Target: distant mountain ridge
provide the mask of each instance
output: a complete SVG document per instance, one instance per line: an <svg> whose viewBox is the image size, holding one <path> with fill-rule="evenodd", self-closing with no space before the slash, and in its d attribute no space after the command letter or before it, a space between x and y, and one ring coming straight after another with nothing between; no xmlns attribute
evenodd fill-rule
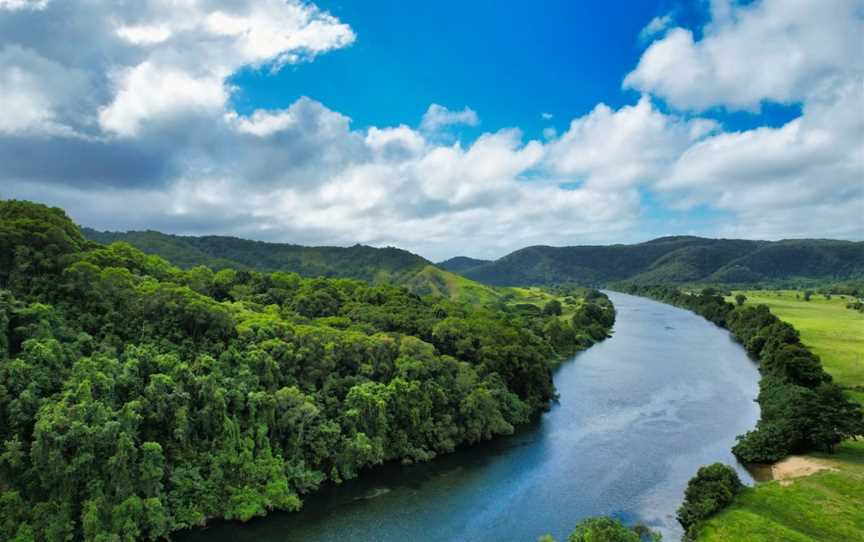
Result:
<svg viewBox="0 0 864 542"><path fill-rule="evenodd" d="M640 284L676 284L689 283L752 284L795 279L840 280L864 276L864 242L812 239L772 241L713 239L690 236L672 236L630 245L552 247L548 246L532 246L518 250L492 262L469 266L464 265L469 258L462 257L440 262L439 266L483 283L502 286L513 285L568 283L596 286L616 282L630 282Z"/></svg>
<svg viewBox="0 0 864 542"><path fill-rule="evenodd" d="M99 243L126 242L147 253L159 255L177 266L187 268L203 264L216 269L229 267L262 271L287 271L310 277L356 278L372 282L404 285L419 294L463 295L487 300L500 294L482 285L501 286L541 285L568 283L594 287L623 281L639 284L683 284L687 283L754 284L798 279L813 280L841 280L864 277L864 242L815 239L773 241L714 239L691 236L669 236L637 244L593 245L561 247L529 246L492 261L461 256L434 264L420 256L399 248L378 248L362 245L347 247L322 246L316 247L257 241L225 236L179 236L154 231L104 232L82 228L84 236Z"/></svg>
<svg viewBox="0 0 864 542"><path fill-rule="evenodd" d="M457 256L436 264L439 267L453 272L460 273L479 266L493 263L493 260L485 260L462 256Z"/></svg>

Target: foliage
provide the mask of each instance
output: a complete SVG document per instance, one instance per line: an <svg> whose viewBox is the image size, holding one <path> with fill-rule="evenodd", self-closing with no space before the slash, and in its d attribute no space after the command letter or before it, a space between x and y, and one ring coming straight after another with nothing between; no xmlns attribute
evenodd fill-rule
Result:
<svg viewBox="0 0 864 542"><path fill-rule="evenodd" d="M688 483L685 493L685 498L677 513L677 519L684 529L686 538L693 540L697 537L701 522L731 504L743 487L735 470L728 466L720 463L715 463L700 468L697 473Z"/></svg>
<svg viewBox="0 0 864 542"><path fill-rule="evenodd" d="M568 542L640 542L644 540L659 542L663 537L659 534L642 525L631 528L626 526L617 519L604 516L588 517L579 522L568 538ZM544 535L537 542L554 542L553 538L549 535Z"/></svg>
<svg viewBox="0 0 864 542"><path fill-rule="evenodd" d="M62 211L26 202L0 202L0 486L0 540L153 540L212 518L247 520L272 510L297 510L304 495L328 480L338 483L384 461L424 461L464 445L506 434L547 407L554 396L550 367L564 352L586 346L587 331L556 316L488 308L432 296L422 298L400 287L343 278L301 278L298 274L227 268L215 272L201 265L184 271L122 242L105 247L85 240ZM587 324L604 327L612 305L599 293L585 304L597 305L605 320Z"/></svg>
<svg viewBox="0 0 864 542"><path fill-rule="evenodd" d="M736 307L708 288L697 294L688 294L671 287L646 287L633 285L627 291L690 309L718 325L727 328L755 359L759 360L762 377L757 401L761 408L761 416L756 429L738 437L733 453L744 462L774 462L789 454L817 450L832 451L842 440L864 434L864 418L860 405L848 399L842 390L822 368L821 360L801 343L798 332L789 324L780 320L765 305Z"/></svg>

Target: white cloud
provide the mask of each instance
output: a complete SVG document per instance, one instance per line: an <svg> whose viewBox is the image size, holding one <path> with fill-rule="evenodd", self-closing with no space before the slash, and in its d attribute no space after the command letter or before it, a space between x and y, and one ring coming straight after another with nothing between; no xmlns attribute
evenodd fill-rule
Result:
<svg viewBox="0 0 864 542"><path fill-rule="evenodd" d="M145 61L137 66L125 69L113 76L115 82L116 94L112 103L99 111L99 122L104 130L123 136L132 136L136 134L144 121L184 113L218 112L223 108L228 98L228 91L222 78L207 74L198 76L170 66L160 66L149 61Z"/></svg>
<svg viewBox="0 0 864 542"><path fill-rule="evenodd" d="M829 0L818 2L766 0L743 4L720 0L711 3L711 18L699 41L689 29L674 28L647 49L635 70L626 77L625 85L655 94L679 109L702 110L717 107L757 111L765 101L801 105L803 114L780 127L765 126L738 132L716 133L688 147L659 177L655 187L661 198L680 209L703 205L730 212L735 218L727 222L722 234L772 238L814 235L864 238L864 113L864 60L861 37L864 33L864 13L860 2L852 0Z"/></svg>
<svg viewBox="0 0 864 542"><path fill-rule="evenodd" d="M41 56L30 50L12 45L0 49L0 101L3 105L3 112L0 116L0 133L12 134L19 133L49 135L73 135L77 131L71 126L80 122L75 111L69 112L75 105L87 102L89 86L86 77L80 71L65 67Z"/></svg>
<svg viewBox="0 0 864 542"><path fill-rule="evenodd" d="M642 41L646 41L664 33L664 31L670 28L674 21L670 13L665 15L655 17L640 31L639 38Z"/></svg>
<svg viewBox="0 0 864 542"><path fill-rule="evenodd" d="M169 118L223 112L232 91L226 79L243 66L260 67L269 63L275 70L286 64L314 58L317 54L350 45L356 37L350 27L312 4L283 0L243 1L226 3L172 2L167 5L161 0L150 0L139 5L142 13L120 11L104 14L117 28L115 34L122 42L135 47L136 53L130 55L125 65L109 65L104 67L113 97L110 102L101 106L98 113L99 125L106 132L128 137L137 134L145 123ZM239 125L248 130L265 130L279 119L252 119Z"/></svg>
<svg viewBox="0 0 864 542"><path fill-rule="evenodd" d="M0 0L0 10L7 10L11 11L22 10L41 10L46 8L50 0Z"/></svg>
<svg viewBox="0 0 864 542"><path fill-rule="evenodd" d="M681 155L665 178L658 183L658 188L677 200L678 204L686 207L703 204L736 213L739 221L726 227L728 231L749 237L768 236L813 235L860 236L864 227L864 113L864 85L860 80L835 89L832 93L808 101L801 116L778 128L765 127L739 132L717 134L694 145Z"/></svg>
<svg viewBox="0 0 864 542"><path fill-rule="evenodd" d="M277 67L299 61L333 49L343 48L352 44L357 39L351 28L334 17L321 11L313 5L277 0L265 0L252 3L249 9L238 13L219 10L209 13L206 17L206 27L213 34L231 37L243 63L258 65L265 62L273 62Z"/></svg>
<svg viewBox="0 0 864 542"><path fill-rule="evenodd" d="M381 128L373 127L369 128L365 141L366 145L380 158L390 159L409 158L420 155L426 147L425 138L419 133L404 125L393 128Z"/></svg>
<svg viewBox="0 0 864 542"><path fill-rule="evenodd" d="M545 112L541 113L541 118L544 120L550 120L553 118L553 114L548 112Z"/></svg>
<svg viewBox="0 0 864 542"><path fill-rule="evenodd" d="M466 106L462 111L452 111L445 107L438 104L431 104L424 115L421 122L421 129L427 131L435 131L447 126L456 125L462 125L475 126L479 124L479 118L476 112Z"/></svg>
<svg viewBox="0 0 864 542"><path fill-rule="evenodd" d="M757 110L763 101L790 103L800 102L831 78L844 77L851 71L861 71L864 61L861 38L864 33L864 17L860 0L826 0L818 2L803 0L766 0L743 4L734 3L729 0L716 0L711 3L712 21L704 28L702 39L697 41L690 29L674 28L646 50L635 69L624 80L624 86L660 96L676 108L698 110L721 106L736 110Z"/></svg>
<svg viewBox="0 0 864 542"><path fill-rule="evenodd" d="M614 188L653 181L691 144L718 128L716 122L704 119L685 120L659 112L644 95L636 105L623 107L616 111L603 104L598 105L588 114L572 121L568 130L558 139L550 143L547 161L551 168L560 174L575 176L596 187Z"/></svg>
<svg viewBox="0 0 864 542"><path fill-rule="evenodd" d="M121 26L117 31L117 35L129 42L138 45L151 45L163 42L170 38L172 34L171 29L166 26L156 25L132 25L130 26Z"/></svg>
<svg viewBox="0 0 864 542"><path fill-rule="evenodd" d="M20 68L7 66L0 71L0 100L4 105L4 110L0 118L0 133L16 133L45 127L54 124L54 116L50 99L43 94L38 81L30 74Z"/></svg>

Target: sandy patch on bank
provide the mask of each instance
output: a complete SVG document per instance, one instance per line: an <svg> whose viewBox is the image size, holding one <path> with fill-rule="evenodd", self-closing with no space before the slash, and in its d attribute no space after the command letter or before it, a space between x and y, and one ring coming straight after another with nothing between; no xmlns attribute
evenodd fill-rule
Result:
<svg viewBox="0 0 864 542"><path fill-rule="evenodd" d="M816 459L803 456L790 456L772 465L755 465L751 466L751 471L755 479L762 481L778 480L783 485L790 485L792 479L811 475L824 470L836 470L836 469Z"/></svg>

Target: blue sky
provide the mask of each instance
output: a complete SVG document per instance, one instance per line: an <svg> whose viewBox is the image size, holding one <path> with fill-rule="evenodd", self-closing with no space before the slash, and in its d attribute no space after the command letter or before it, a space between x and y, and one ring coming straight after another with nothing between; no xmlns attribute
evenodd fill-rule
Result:
<svg viewBox="0 0 864 542"><path fill-rule="evenodd" d="M351 47L273 74L266 68L242 70L231 80L241 88L232 99L239 111L285 108L302 96L310 96L351 117L355 128L401 124L417 124L431 102L457 108L467 105L476 110L482 119L481 127L463 129L464 136L475 137L484 131L519 126L528 137L539 137L548 125L564 131L572 118L586 114L600 101L615 108L635 102L640 92L622 88L623 77L636 66L647 43L638 34L653 19L673 12L677 22L697 29L708 13L707 2L637 1L547 1L530 5L518 1L418 2L368 0L363 2L321 1L318 5L351 24L359 37ZM779 126L801 113L798 105L765 104L759 114L748 112L731 114L719 108L708 113L733 131L760 125ZM553 114L551 121L541 118L543 112Z"/></svg>
<svg viewBox="0 0 864 542"><path fill-rule="evenodd" d="M465 2L210 0L168 3L157 0L103 4L73 0L1 0L0 13L0 100L12 105L0 123L0 196L29 198L64 207L79 223L102 229L154 229L187 234L223 234L296 243L397 245L436 259L461 254L496 257L526 245L634 242L671 234L758 238L823 237L862 239L864 203L864 60L861 0L827 0L817 3L793 0Z"/></svg>

